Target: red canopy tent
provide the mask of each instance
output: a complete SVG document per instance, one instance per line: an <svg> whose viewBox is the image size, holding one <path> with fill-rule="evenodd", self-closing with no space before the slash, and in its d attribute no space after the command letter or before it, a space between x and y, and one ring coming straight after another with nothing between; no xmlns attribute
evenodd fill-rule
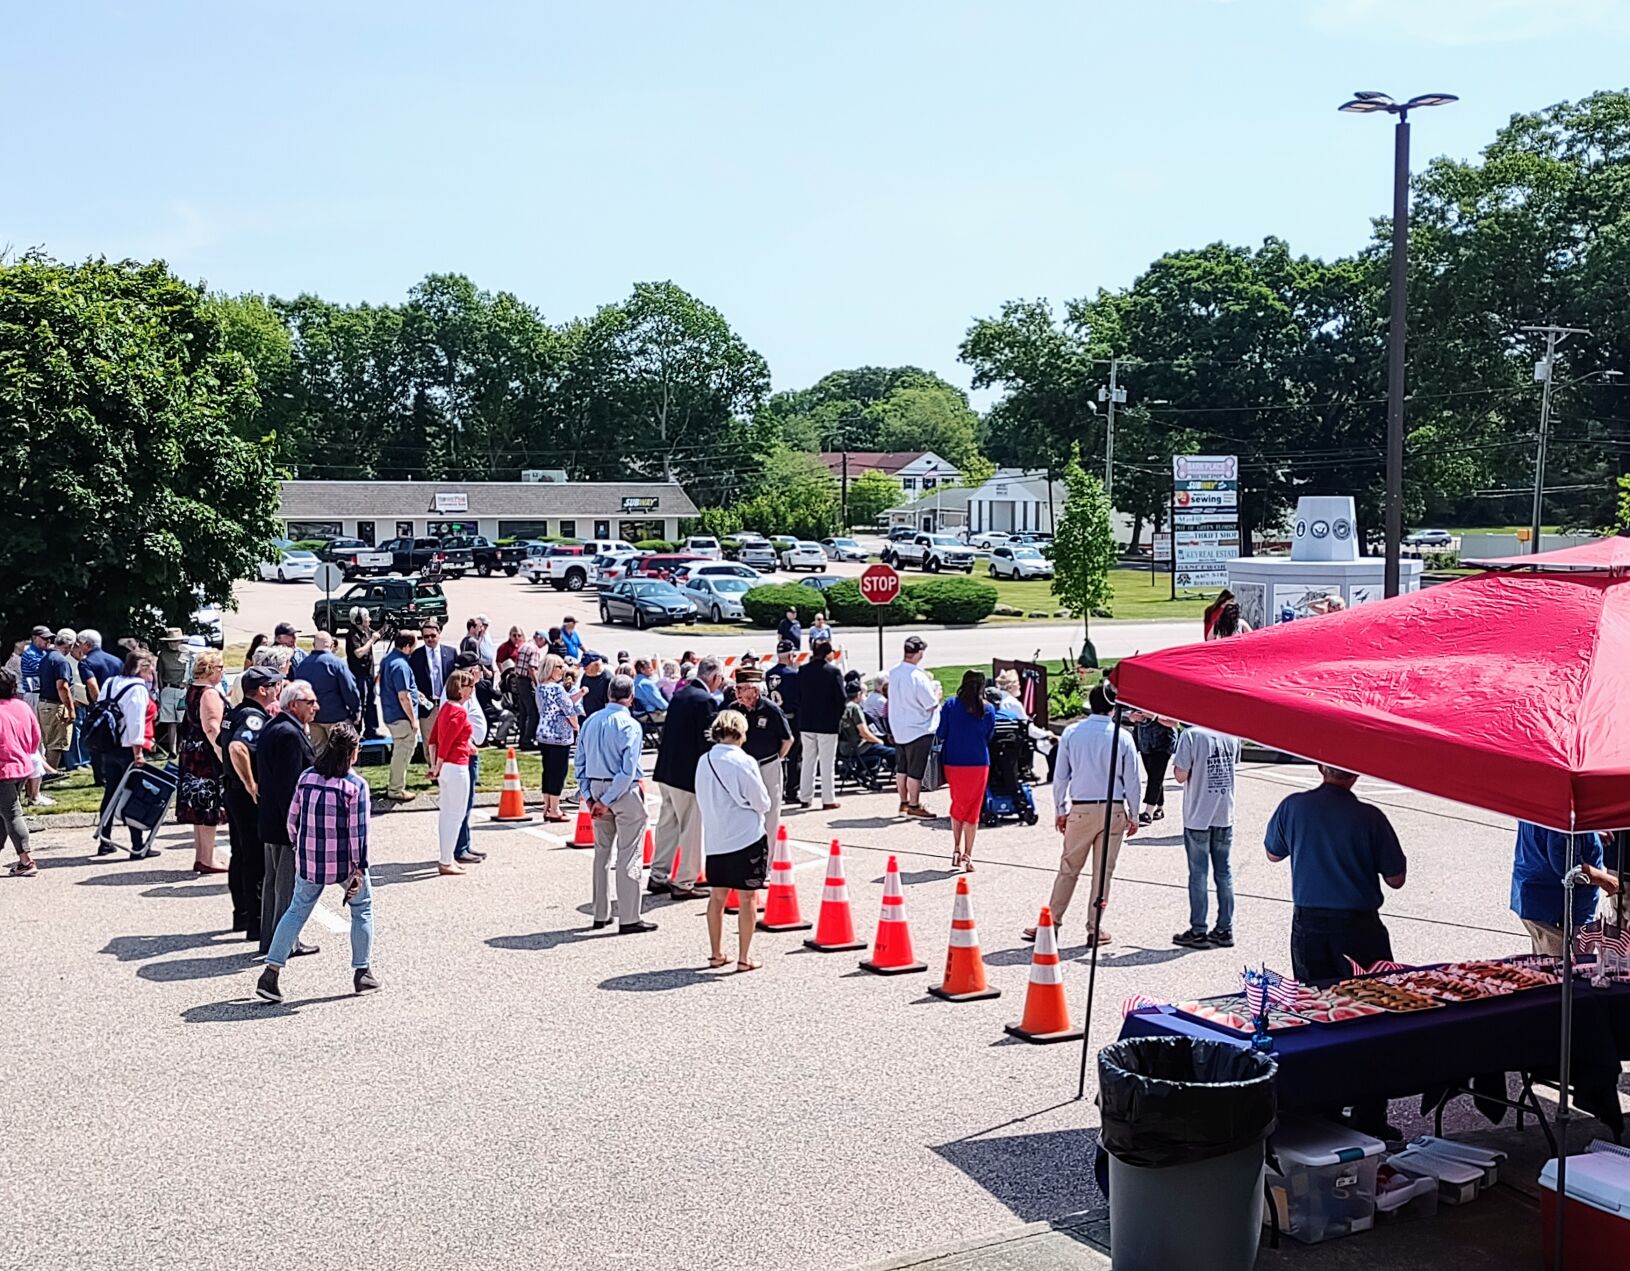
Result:
<svg viewBox="0 0 1630 1271"><path fill-rule="evenodd" d="M1574 886L1572 832L1630 828L1630 539L1614 537L1563 550L1480 562L1501 569L1344 612L1122 660L1110 675L1122 701L1144 710L1241 736L1311 759L1570 833L1568 895ZM1565 1196L1572 1037L1572 939L1564 941L1557 1195ZM1557 1265L1562 1265L1563 1205L1557 1206Z"/></svg>

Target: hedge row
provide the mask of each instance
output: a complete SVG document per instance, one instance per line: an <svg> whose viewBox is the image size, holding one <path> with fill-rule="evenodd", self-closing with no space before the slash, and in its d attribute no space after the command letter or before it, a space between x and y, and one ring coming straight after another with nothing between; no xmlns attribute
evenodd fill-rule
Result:
<svg viewBox="0 0 1630 1271"><path fill-rule="evenodd" d="M880 608L865 601L855 580L844 580L823 593L799 584L773 584L751 588L742 599L749 620L760 628L775 629L789 608L796 608L800 623L807 626L817 612L826 612L832 622L841 626L876 626ZM907 584L893 603L881 608L884 625L905 625L921 619L942 624L975 624L995 611L1000 593L992 584L973 579L956 578Z"/></svg>

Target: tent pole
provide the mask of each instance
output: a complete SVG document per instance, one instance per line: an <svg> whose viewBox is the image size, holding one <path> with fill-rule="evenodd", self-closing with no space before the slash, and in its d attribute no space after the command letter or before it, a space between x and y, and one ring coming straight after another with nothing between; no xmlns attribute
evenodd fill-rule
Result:
<svg viewBox="0 0 1630 1271"><path fill-rule="evenodd" d="M1085 1008L1077 1100L1084 1098L1090 1048L1092 1015L1098 959L1099 935L1107 887L1107 860L1113 812L1115 807L1115 783L1123 714L1117 703L1111 707L1112 729L1104 805L1104 821L1094 859L1091 918L1093 942L1090 949L1089 980Z"/></svg>
<svg viewBox="0 0 1630 1271"><path fill-rule="evenodd" d="M1563 976L1561 998L1561 1035L1558 1108L1556 1115L1557 1160L1555 1206L1555 1245L1554 1266L1559 1270L1565 1266L1566 1163L1568 1150L1572 1037L1574 909L1574 890L1577 882L1576 845L1572 827L1575 823L1574 814L1570 811L1570 830L1567 841L1566 870L1564 877L1564 911L1562 917L1563 951Z"/></svg>

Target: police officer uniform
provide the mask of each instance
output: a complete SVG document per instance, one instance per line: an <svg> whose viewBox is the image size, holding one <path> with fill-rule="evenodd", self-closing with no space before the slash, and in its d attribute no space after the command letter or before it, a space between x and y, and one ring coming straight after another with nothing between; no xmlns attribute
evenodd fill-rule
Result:
<svg viewBox="0 0 1630 1271"><path fill-rule="evenodd" d="M798 698L799 683L797 666L779 661L764 670L764 687L770 701L777 705L793 732L793 746L783 761L783 783L785 791L797 791L800 784L802 753L801 739L797 730ZM778 642L777 655L796 653L796 647L789 639ZM779 800L776 813L779 820Z"/></svg>
<svg viewBox="0 0 1630 1271"><path fill-rule="evenodd" d="M260 943L262 911L261 890L265 865L264 846L258 830L258 803L243 784L230 754L232 744L241 743L249 752L251 771L258 778L255 759L260 733L271 716L252 696L261 687L282 683L284 676L268 668L251 666L240 677L246 699L229 713L223 727L226 738L223 783L223 800L227 814L231 845L227 882L233 905L233 930L245 932L247 939Z"/></svg>
<svg viewBox="0 0 1630 1271"><path fill-rule="evenodd" d="M765 677L757 669L744 669L737 674L737 684L759 683L762 690L753 709L748 711L738 700L733 707L743 714L747 722L747 734L743 744L744 751L758 763L761 776L770 798L770 808L765 818L766 835L773 849L779 825L784 794L785 764L781 747L788 741L795 741L796 735L782 708L770 698Z"/></svg>

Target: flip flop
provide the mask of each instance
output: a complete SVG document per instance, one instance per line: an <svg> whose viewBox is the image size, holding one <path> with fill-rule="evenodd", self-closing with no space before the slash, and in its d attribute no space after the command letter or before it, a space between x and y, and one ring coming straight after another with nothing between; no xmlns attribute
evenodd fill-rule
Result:
<svg viewBox="0 0 1630 1271"><path fill-rule="evenodd" d="M761 969L763 964L761 962L751 961L743 962L738 960L736 963L737 973L744 973Z"/></svg>
<svg viewBox="0 0 1630 1271"><path fill-rule="evenodd" d="M710 956L707 961L707 965L709 969L719 969L726 965L730 960L724 956L716 957Z"/></svg>

